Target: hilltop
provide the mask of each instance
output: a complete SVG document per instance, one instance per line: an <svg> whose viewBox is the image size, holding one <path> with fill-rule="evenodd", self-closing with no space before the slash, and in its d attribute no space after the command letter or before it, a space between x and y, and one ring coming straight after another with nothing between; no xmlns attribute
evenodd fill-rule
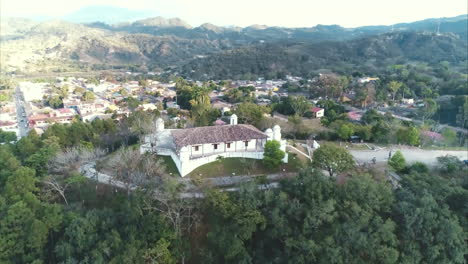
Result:
<svg viewBox="0 0 468 264"><path fill-rule="evenodd" d="M1 70L22 72L79 71L127 67L133 65L148 68L178 67L183 73L198 76L231 77L239 75L250 69L254 73L263 74L268 71L301 73L320 67L350 67L359 62L365 62L373 59L385 64L387 58L393 61L397 58L427 62L437 61L426 54L435 54L440 59L445 56L450 60L466 57L466 49L467 15L457 17L427 20L390 26L374 26L354 28L344 28L337 25L319 25L308 28L289 28L254 25L245 28L233 27L222 27L207 23L194 27L179 18L154 17L123 23L108 24L101 22L78 24L56 19L38 23L27 19L16 19L3 18L1 25ZM242 64L244 69L236 70ZM223 75L216 71L224 71Z"/></svg>

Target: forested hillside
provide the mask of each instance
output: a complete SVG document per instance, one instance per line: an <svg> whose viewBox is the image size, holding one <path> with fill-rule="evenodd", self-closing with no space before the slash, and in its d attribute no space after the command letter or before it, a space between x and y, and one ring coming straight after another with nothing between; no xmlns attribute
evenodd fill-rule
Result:
<svg viewBox="0 0 468 264"><path fill-rule="evenodd" d="M136 131L127 129L138 122L139 113L119 122L109 120L84 123L78 121L68 125L53 125L41 137L33 132L16 143L0 145L0 263L292 263L464 263L467 252L466 235L467 226L466 203L468 198L466 166L456 158L444 157L431 171L423 164L406 165L400 162L401 188L392 189L379 172L360 168L349 170L344 181L338 181L310 167L298 175L281 181L278 188L266 190L255 185L263 184L265 179L261 177L247 185L241 185L239 192L220 192L207 186L203 187L204 199L180 199L181 182L165 172L153 155L141 155L130 146L118 149L122 145L135 143ZM133 190L104 185L80 175L80 164L101 158L103 148L117 151L106 159L119 161L118 166L135 169L130 174L139 173L140 184ZM117 177L128 177L127 172L122 172Z"/></svg>
<svg viewBox="0 0 468 264"><path fill-rule="evenodd" d="M308 28L287 28L256 25L244 28L234 27L221 27L207 23L194 28L179 18L167 19L160 17L113 25L97 22L86 24L77 24L56 20L47 21L40 23L25 19L1 19L1 68L7 72L38 72L89 71L100 69L115 69L160 70L182 66L182 73L195 77L236 78L246 73L257 75L282 75L289 73L306 76L311 71L324 68L340 71L348 71L357 66L370 71L390 63L410 62L414 61L431 63L446 60L453 62L459 62L461 58L466 58L466 45L467 19L465 15L452 18L432 19L390 26L371 26L355 28L345 28L335 25L319 25Z"/></svg>
<svg viewBox="0 0 468 264"><path fill-rule="evenodd" d="M350 74L356 71L360 71L369 74L375 74L391 65L398 64L411 64L424 63L432 65L443 61L447 61L454 65L459 65L466 72L467 42L452 34L439 35L432 33L422 33L404 32L402 33L392 33L341 42L337 41L315 43L294 41L251 46L224 52L207 57L194 60L183 67L185 73L196 78L209 78L222 79L233 78L250 79L254 76L265 76L269 78L278 78L288 74L303 76L312 76L320 70L326 70L343 74Z"/></svg>

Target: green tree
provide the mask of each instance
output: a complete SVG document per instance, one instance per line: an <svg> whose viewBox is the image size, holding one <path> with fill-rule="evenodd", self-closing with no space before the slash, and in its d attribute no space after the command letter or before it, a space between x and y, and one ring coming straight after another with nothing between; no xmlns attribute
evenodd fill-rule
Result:
<svg viewBox="0 0 468 264"><path fill-rule="evenodd" d="M372 140L376 142L381 142L385 143L388 142L388 138L391 131L391 127L384 121L381 120L374 125L372 126L371 131L372 136Z"/></svg>
<svg viewBox="0 0 468 264"><path fill-rule="evenodd" d="M293 99L291 101L291 106L296 114L302 117L308 111L309 111L312 105L304 96L299 96L297 97L293 97Z"/></svg>
<svg viewBox="0 0 468 264"><path fill-rule="evenodd" d="M52 231L57 231L61 223L61 211L59 206L45 203L38 199L36 195L40 189L36 187L37 179L33 170L26 167L20 167L7 180L4 191L0 199L0 262L5 263L36 263L42 259L49 236ZM2 196L5 197L5 203L2 203Z"/></svg>
<svg viewBox="0 0 468 264"><path fill-rule="evenodd" d="M76 87L74 90L74 94L79 94L83 95L86 91L86 89L81 87Z"/></svg>
<svg viewBox="0 0 468 264"><path fill-rule="evenodd" d="M16 158L12 151L6 146L8 145L0 145L0 186L4 187L4 184L9 177L11 176L13 172L21 166L21 165L20 161Z"/></svg>
<svg viewBox="0 0 468 264"><path fill-rule="evenodd" d="M368 125L356 125L354 126L355 132L355 134L361 138L363 140L367 141L371 139L372 135L372 130L371 132L372 127Z"/></svg>
<svg viewBox="0 0 468 264"><path fill-rule="evenodd" d="M361 119L361 120L367 124L374 124L379 122L380 121L384 120L384 116L376 111L375 109L370 109L364 113Z"/></svg>
<svg viewBox="0 0 468 264"><path fill-rule="evenodd" d="M439 106L438 105L436 101L432 99L425 99L424 102L424 106L419 108L418 110L418 114L422 119L423 122L427 119L432 117L437 111Z"/></svg>
<svg viewBox="0 0 468 264"><path fill-rule="evenodd" d="M457 135L455 131L449 128L445 128L444 130L443 128L442 134L444 141L446 145L450 146L454 145L457 141Z"/></svg>
<svg viewBox="0 0 468 264"><path fill-rule="evenodd" d="M465 263L465 258L467 251L467 247L464 233L457 219L445 205L437 203L432 195L424 192L419 195L414 194L409 190L404 188L397 193L398 202L395 206L395 213L398 225L401 255L399 261L401 263Z"/></svg>
<svg viewBox="0 0 468 264"><path fill-rule="evenodd" d="M269 108L257 105L253 103L247 103L249 102L245 103L240 103L234 111L234 112L238 117L241 122L242 123L254 125L254 126L258 127L263 119L264 119L264 115L265 113L269 113Z"/></svg>
<svg viewBox="0 0 468 264"><path fill-rule="evenodd" d="M34 153L39 150L41 143L39 139L38 141L37 135L33 129L28 135L27 137L24 137L19 140L15 146L16 148L16 152L18 155L20 159L24 160Z"/></svg>
<svg viewBox="0 0 468 264"><path fill-rule="evenodd" d="M337 132L338 136L345 141L350 139L350 137L354 134L354 130L352 126L347 124L343 124L338 128Z"/></svg>
<svg viewBox="0 0 468 264"><path fill-rule="evenodd" d="M133 97L128 97L124 99L127 104L128 107L133 111L141 104L141 103L142 102L137 99Z"/></svg>
<svg viewBox="0 0 468 264"><path fill-rule="evenodd" d="M209 256L212 263L247 263L251 262L251 257L246 246L246 244L252 237L257 229L264 227L266 220L260 211L256 207L256 202L251 195L252 193L243 196L238 200L232 198L225 192L212 191L208 193L206 200L206 205L211 217L208 219L211 227L207 235L210 251L214 253ZM246 200L247 197L253 200Z"/></svg>
<svg viewBox="0 0 468 264"><path fill-rule="evenodd" d="M403 84L401 82L395 81L391 81L387 86L388 90L392 93L392 101L395 101L395 96L399 90L402 86Z"/></svg>
<svg viewBox="0 0 468 264"><path fill-rule="evenodd" d="M398 143L401 143L410 145L415 146L419 145L420 141L420 134L419 130L415 127L410 127L406 129L402 128L400 128L397 132L397 139Z"/></svg>
<svg viewBox="0 0 468 264"><path fill-rule="evenodd" d="M458 112L456 116L456 124L460 127L464 128L468 128L468 96L464 96L464 101L463 105L459 107Z"/></svg>
<svg viewBox="0 0 468 264"><path fill-rule="evenodd" d="M462 174L466 172L465 165L458 157L449 155L438 157L437 156L438 166L440 171L444 174L448 176L456 177L457 176L457 172L461 172Z"/></svg>
<svg viewBox="0 0 468 264"><path fill-rule="evenodd" d="M85 91L82 96L82 100L88 102L96 100L94 99L96 98L94 93L90 91Z"/></svg>
<svg viewBox="0 0 468 264"><path fill-rule="evenodd" d="M295 115L289 116L288 119L288 123L291 124L292 129L291 133L292 132L294 139L296 139L297 135L302 132L305 132L306 129L304 125L303 126L303 121L302 117L296 114Z"/></svg>
<svg viewBox="0 0 468 264"><path fill-rule="evenodd" d="M59 108L63 106L63 102L61 98L58 96L51 96L53 97L49 97L48 102L47 102L49 106L50 106L55 109Z"/></svg>
<svg viewBox="0 0 468 264"><path fill-rule="evenodd" d="M403 155L400 151L396 151L394 155L389 159L388 163L391 168L398 172L402 171L406 166L406 161Z"/></svg>
<svg viewBox="0 0 468 264"><path fill-rule="evenodd" d="M17 139L16 133L14 132L2 131L4 130L0 129L0 143L6 143L14 141L18 140Z"/></svg>
<svg viewBox="0 0 468 264"><path fill-rule="evenodd" d="M354 162L353 158L346 149L340 147L329 143L325 143L320 146L320 148L314 151L313 156L312 166L321 169L329 171L330 176L334 176L336 173L340 173L344 171L348 170L354 167Z"/></svg>
<svg viewBox="0 0 468 264"><path fill-rule="evenodd" d="M69 87L68 85L64 85L60 88L59 93L60 97L63 98L67 98L68 96L69 91Z"/></svg>
<svg viewBox="0 0 468 264"><path fill-rule="evenodd" d="M169 249L170 243L166 239L162 238L156 242L156 245L152 248L149 249L145 252L143 257L147 263L164 264L173 264L177 263L175 259L173 257L170 248Z"/></svg>
<svg viewBox="0 0 468 264"><path fill-rule="evenodd" d="M264 156L263 161L266 167L271 168L278 168L282 161L285 155L285 152L280 149L280 142L279 142L275 140L270 140L266 142L264 149Z"/></svg>

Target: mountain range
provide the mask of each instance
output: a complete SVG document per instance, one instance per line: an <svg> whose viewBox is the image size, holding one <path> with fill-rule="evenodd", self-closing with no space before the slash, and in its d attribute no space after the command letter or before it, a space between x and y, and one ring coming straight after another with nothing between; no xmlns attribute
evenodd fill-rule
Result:
<svg viewBox="0 0 468 264"><path fill-rule="evenodd" d="M78 71L127 67L131 65L145 69L163 69L170 67L188 76L232 77L249 70L235 70L238 65L247 64L248 68L262 69L258 74L277 69L284 71L302 72L307 67L319 68L331 65L323 61L347 62L347 67L351 67L353 58L361 56L381 60L403 58L428 62L447 57L457 61L466 57L467 24L468 15L456 16L458 17L432 19L386 26L369 26L354 28L346 28L336 25L319 25L307 28L290 28L255 25L243 28L239 27L222 27L207 23L194 27L178 18L153 17L122 23L93 22L84 24L53 20L41 22L25 19L2 18L0 31L1 57L1 70L9 72L14 71L21 72ZM424 51L436 56L426 56L417 50L423 47ZM83 18L76 20L88 22L90 20ZM292 71L298 64L301 69Z"/></svg>

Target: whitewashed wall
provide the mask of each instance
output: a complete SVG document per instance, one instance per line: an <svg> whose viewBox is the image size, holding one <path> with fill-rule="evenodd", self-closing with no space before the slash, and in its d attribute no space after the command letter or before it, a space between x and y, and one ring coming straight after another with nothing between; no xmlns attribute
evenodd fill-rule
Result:
<svg viewBox="0 0 468 264"><path fill-rule="evenodd" d="M244 141L239 141L231 143L231 147L229 151L224 152L225 143L219 143L217 151L215 151L212 144L203 144L204 149L202 153L202 146L199 147L199 151L195 151L193 146L187 146L188 150L187 152L176 153L174 150L165 148L158 148L157 155L171 156L182 178L197 168L205 164L216 161L219 156L226 158L240 158L263 159L263 142L259 140L257 152L255 150L256 144L256 140L250 140L246 151L246 149ZM149 143L140 146L140 152L142 153L151 151L151 147ZM286 152L286 140L280 140L280 149ZM288 162L288 155L286 154L283 160L284 164Z"/></svg>

